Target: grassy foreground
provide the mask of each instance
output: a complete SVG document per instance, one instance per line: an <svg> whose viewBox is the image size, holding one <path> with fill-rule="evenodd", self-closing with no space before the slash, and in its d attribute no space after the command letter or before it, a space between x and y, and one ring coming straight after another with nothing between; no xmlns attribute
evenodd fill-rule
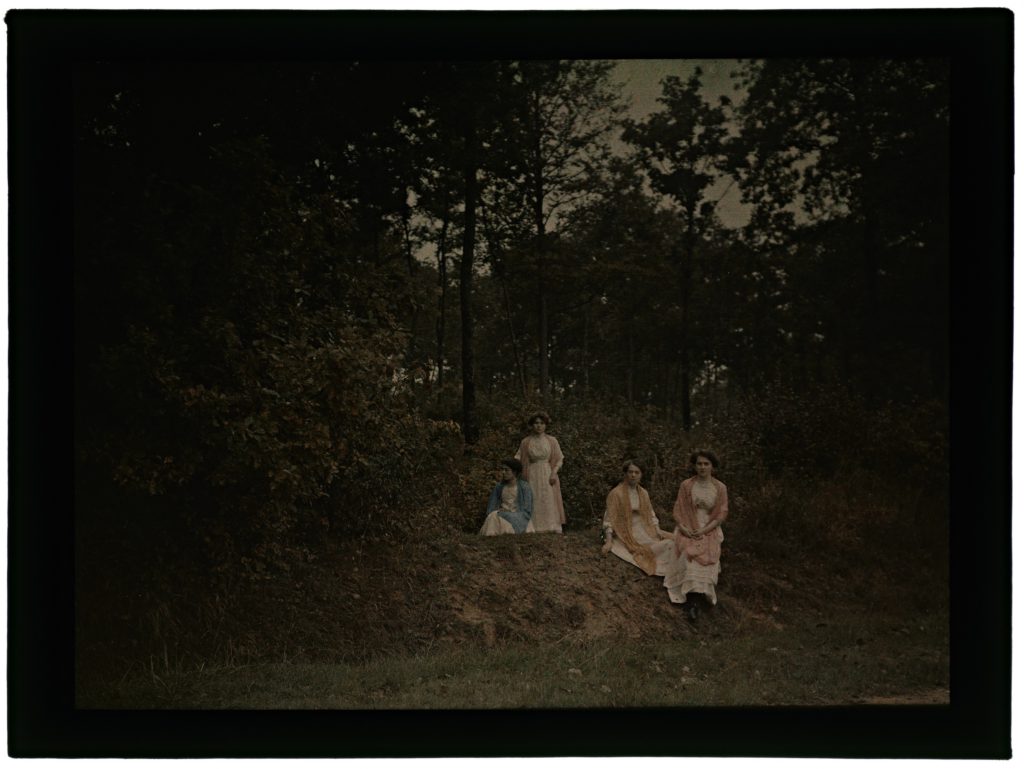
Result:
<svg viewBox="0 0 1024 769"><path fill-rule="evenodd" d="M700 706L904 704L948 704L948 647L935 641L946 634L943 617L920 618L912 626L891 616L859 612L842 618L791 623L782 629L722 637L712 616L682 640L641 637L618 642L605 638L582 643L510 644L489 648L466 644L404 656L388 656L357 664L282 662L236 666L183 668L155 661L148 670L129 670L120 682L79 701L79 707L218 709L448 709Z"/></svg>

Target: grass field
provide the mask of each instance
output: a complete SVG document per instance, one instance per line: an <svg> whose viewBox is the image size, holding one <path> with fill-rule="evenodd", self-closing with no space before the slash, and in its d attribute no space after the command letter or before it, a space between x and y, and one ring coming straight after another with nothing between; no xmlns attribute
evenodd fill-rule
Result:
<svg viewBox="0 0 1024 769"><path fill-rule="evenodd" d="M944 704L950 702L947 612L906 599L870 606L856 599L863 591L822 584L811 590L794 586L807 581L797 574L771 575L737 553L724 568L720 604L693 627L666 598L656 578L647 578L624 562L599 558L584 533L559 537L539 537L518 542L465 539L436 561L412 600L403 600L378 572L359 585L349 576L320 589L347 608L333 629L322 606L304 598L289 606L276 602L268 591L265 603L279 613L276 624L304 643L266 642L259 654L203 659L167 653L128 663L116 677L108 675L79 687L77 705L86 708L256 709L603 708L678 706L815 706L873 704ZM303 636L303 616L322 633L352 632L352 602L364 601L361 646L326 654L310 650L329 641ZM561 564L559 580L550 580L553 564Z"/></svg>

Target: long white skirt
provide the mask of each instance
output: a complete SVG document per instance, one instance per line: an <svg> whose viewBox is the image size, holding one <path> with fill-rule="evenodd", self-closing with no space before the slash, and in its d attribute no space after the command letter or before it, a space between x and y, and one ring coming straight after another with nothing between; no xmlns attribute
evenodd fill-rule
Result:
<svg viewBox="0 0 1024 769"><path fill-rule="evenodd" d="M486 516L482 527L479 532L479 535L490 536L505 534L514 534L516 533L511 523L510 523L499 515L498 511L493 511ZM532 518L528 523L524 533L534 533L534 528Z"/></svg>
<svg viewBox="0 0 1024 769"><path fill-rule="evenodd" d="M556 504L554 487L550 484L551 472L551 465L545 460L529 463L528 478L533 496L533 508L531 522L533 529L528 529L528 532L562 532L561 517Z"/></svg>
<svg viewBox="0 0 1024 769"><path fill-rule="evenodd" d="M480 533L485 537L494 537L497 535L514 535L515 530L509 522L499 515L497 510L491 510L483 520L483 524L480 528Z"/></svg>
<svg viewBox="0 0 1024 769"><path fill-rule="evenodd" d="M703 593L712 605L717 603L716 587L720 572L720 563L705 565L689 560L684 551L676 560L673 547L673 563L666 576L663 584L668 591L672 603L685 603L687 593ZM697 508L698 523L701 528L707 523L709 516L706 510Z"/></svg>
<svg viewBox="0 0 1024 769"><path fill-rule="evenodd" d="M631 533L637 542L648 546L654 554L656 559L656 576L665 576L672 569L675 559L674 544L673 540L652 538L643 525L641 515L633 512L631 522ZM618 537L613 535L611 552L623 560L639 568L633 556L622 541Z"/></svg>

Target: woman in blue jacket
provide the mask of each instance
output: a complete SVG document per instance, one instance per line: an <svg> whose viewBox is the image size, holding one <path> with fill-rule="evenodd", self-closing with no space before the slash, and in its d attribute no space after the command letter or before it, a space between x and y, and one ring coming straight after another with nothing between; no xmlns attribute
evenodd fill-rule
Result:
<svg viewBox="0 0 1024 769"><path fill-rule="evenodd" d="M501 478L492 491L487 506L487 515L479 534L488 536L502 534L519 534L532 531L531 519L533 510L533 495L529 483L520 479L522 464L516 459L506 459L501 462Z"/></svg>

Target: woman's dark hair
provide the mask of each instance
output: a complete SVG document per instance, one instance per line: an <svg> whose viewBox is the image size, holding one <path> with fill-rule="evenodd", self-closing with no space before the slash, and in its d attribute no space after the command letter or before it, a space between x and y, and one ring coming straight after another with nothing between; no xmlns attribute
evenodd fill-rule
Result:
<svg viewBox="0 0 1024 769"><path fill-rule="evenodd" d="M691 469L695 469L696 462L699 457L703 457L707 459L711 462L713 468L717 470L719 467L720 463L716 455L709 450L701 449L697 449L692 452L689 459L689 465Z"/></svg>
<svg viewBox="0 0 1024 769"><path fill-rule="evenodd" d="M615 486L622 482L630 466L635 466L639 468L641 472L641 477L639 480L639 485L648 489L648 481L647 468L642 460L634 459L629 459L622 464L622 474L618 480L611 485Z"/></svg>
<svg viewBox="0 0 1024 769"><path fill-rule="evenodd" d="M628 471L630 466L634 466L638 467L641 471L642 475L645 474L644 466L639 460L631 459L624 462L622 466L622 474L625 475Z"/></svg>
<svg viewBox="0 0 1024 769"><path fill-rule="evenodd" d="M546 414L542 412L537 412L529 417L527 421L527 425L530 426L538 419L544 422L546 427L550 425L550 417Z"/></svg>
<svg viewBox="0 0 1024 769"><path fill-rule="evenodd" d="M510 469L519 477L522 472L522 465L520 461L514 458L503 459L500 464Z"/></svg>

